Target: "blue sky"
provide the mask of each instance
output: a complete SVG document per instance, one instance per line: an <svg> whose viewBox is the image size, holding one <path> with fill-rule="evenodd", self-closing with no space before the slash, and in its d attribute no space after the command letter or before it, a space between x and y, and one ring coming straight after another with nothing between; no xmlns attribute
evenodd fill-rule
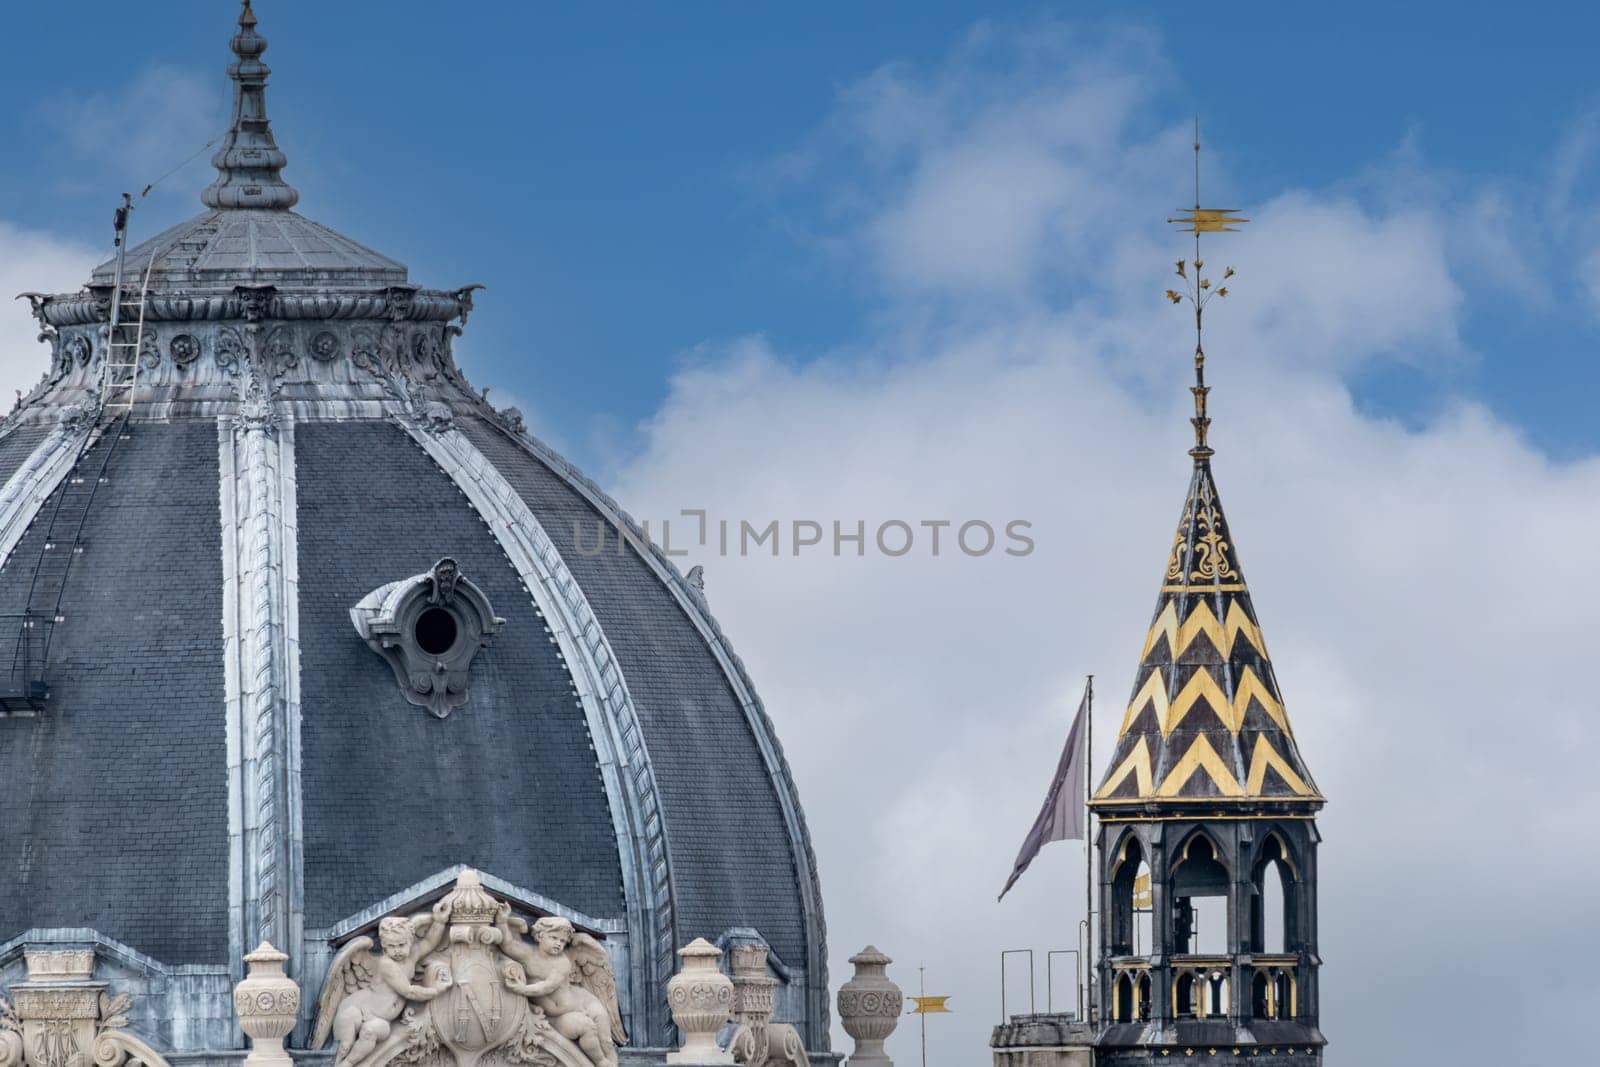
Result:
<svg viewBox="0 0 1600 1067"><path fill-rule="evenodd" d="M510 391L538 415L542 430L591 463L605 464L630 447L632 427L660 404L671 368L694 345L760 332L797 360L832 352L870 327L882 301L850 261L828 254L829 194L819 183L774 181L773 164L817 136L847 88L886 64L936 66L975 24L1067 23L1089 41L1113 31L1149 33L1157 42L1159 89L1136 122L1150 128L1199 112L1215 154L1210 197L1246 207L1287 186L1375 197L1373 176L1409 164L1425 169L1444 211L1471 215L1463 190L1492 183L1508 201L1534 207L1546 197L1553 157L1600 106L1591 72L1596 16L1587 5L1521 5L1514 20L1493 4L1340 5L1229 4L1197 17L1190 6L965 3L560 5L487 2L443 8L416 0L338 4L266 0L259 7L275 77L269 100L306 212L406 261L424 284L489 283L468 340L477 378ZM12 41L30 43L0 70L7 165L0 179L11 220L104 245L107 208L120 188L142 184L204 143L203 107L222 101L223 43L234 6L225 0L173 0L133 21L119 4L84 3L72 19L46 4L7 12ZM1539 298L1509 297L1495 278L1470 291L1458 358L1393 360L1353 373L1348 383L1369 410L1418 420L1435 411L1443 394L1479 397L1557 455L1572 456L1597 444L1590 399L1600 380L1594 353L1600 319L1562 263L1588 251L1552 242L1531 285ZM63 120L84 124L101 105L124 106L131 82L152 72L216 94L171 128L172 140L129 153L62 136ZM189 214L209 172L203 159L169 180L140 221L148 227ZM1168 161L1176 198L1185 194L1187 160ZM1127 218L1123 226L1159 232L1159 218ZM1593 173L1581 173L1574 195L1594 190Z"/></svg>

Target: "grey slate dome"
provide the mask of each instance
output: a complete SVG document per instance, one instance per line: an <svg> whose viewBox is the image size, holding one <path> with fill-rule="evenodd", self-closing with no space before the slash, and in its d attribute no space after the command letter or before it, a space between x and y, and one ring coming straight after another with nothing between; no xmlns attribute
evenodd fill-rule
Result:
<svg viewBox="0 0 1600 1067"><path fill-rule="evenodd" d="M405 286L408 276L406 267L318 223L287 210L229 209L208 212L171 228L131 249L126 258L139 271L153 259L152 287L157 289L230 290L233 286L272 283L302 284L315 283L330 287L370 288L375 284ZM90 286L112 286L115 266L114 258L94 269Z"/></svg>
<svg viewBox="0 0 1600 1067"><path fill-rule="evenodd" d="M606 941L636 1046L671 1043L663 986L688 940L757 934L770 945L780 1018L799 1023L812 1051L828 1048L824 924L813 858L797 794L766 711L702 598L605 493L470 387L451 357L477 287L439 290L415 286L403 265L289 210L297 200L266 118L264 42L246 2L233 45L234 119L201 215L127 251L126 301L151 267L134 403L125 422L100 406L114 265L98 268L82 292L33 298L52 366L0 430L0 626L14 642L9 684L0 698L0 986L19 980L24 949L94 948L96 978L134 993L130 1022L164 1052L215 1053L238 1045L229 997L246 952L265 939L285 950L306 995L291 1047L301 1047L332 952L385 915L438 898L466 866L527 915L560 914Z"/></svg>

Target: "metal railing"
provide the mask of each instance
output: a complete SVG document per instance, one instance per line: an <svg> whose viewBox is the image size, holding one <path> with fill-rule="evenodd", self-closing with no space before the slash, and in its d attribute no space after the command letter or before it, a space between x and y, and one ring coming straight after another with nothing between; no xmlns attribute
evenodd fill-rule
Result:
<svg viewBox="0 0 1600 1067"><path fill-rule="evenodd" d="M8 673L0 677L0 715L27 714L39 711L48 695L48 687L45 677L45 660L55 619L32 611L0 614L0 631L13 626L17 635L13 658Z"/></svg>
<svg viewBox="0 0 1600 1067"><path fill-rule="evenodd" d="M1007 965L1011 957L1026 957L1028 976L1027 1015L1037 1015L1036 986L1036 953L1032 948L1004 949L1000 954L1000 980L1001 1022L1024 1013L1011 1011L1010 997L1011 993ZM1071 1011L1076 1019L1083 1019L1082 1008L1087 991L1081 976L1081 954L1079 948L1067 949L1054 949L1046 951L1046 1014L1056 1014L1054 973L1056 959L1066 956L1073 956L1074 999Z"/></svg>

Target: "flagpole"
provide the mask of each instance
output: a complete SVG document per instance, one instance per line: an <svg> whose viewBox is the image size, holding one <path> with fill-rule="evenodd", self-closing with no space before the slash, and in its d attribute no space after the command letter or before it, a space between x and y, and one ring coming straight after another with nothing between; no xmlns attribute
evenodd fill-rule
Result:
<svg viewBox="0 0 1600 1067"><path fill-rule="evenodd" d="M920 1011L921 1044L921 1057L922 1067L927 1067L926 1019L927 1011ZM919 966L919 1009L923 1007L922 1001L925 996L925 967Z"/></svg>
<svg viewBox="0 0 1600 1067"><path fill-rule="evenodd" d="M1094 1024L1094 930L1093 891L1095 879L1093 817L1089 804L1091 798L1093 755L1093 674L1087 677L1086 694L1086 745L1084 775L1084 799L1085 811L1084 830L1086 877L1085 884L1086 915L1085 922L1085 938L1086 958L1084 964L1086 1022Z"/></svg>

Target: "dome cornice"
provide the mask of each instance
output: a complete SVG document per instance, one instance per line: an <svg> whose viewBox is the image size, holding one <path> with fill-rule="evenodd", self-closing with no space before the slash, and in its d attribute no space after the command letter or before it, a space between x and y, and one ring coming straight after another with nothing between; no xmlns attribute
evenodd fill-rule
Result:
<svg viewBox="0 0 1600 1067"><path fill-rule="evenodd" d="M352 289L304 286L241 285L228 292L171 290L149 293L145 315L147 322L187 322L273 319L292 321L379 319L395 322L447 322L466 318L472 309L475 285L449 291L405 286ZM110 317L111 287L93 285L73 294L33 295L35 314L41 325L55 328L106 323Z"/></svg>

